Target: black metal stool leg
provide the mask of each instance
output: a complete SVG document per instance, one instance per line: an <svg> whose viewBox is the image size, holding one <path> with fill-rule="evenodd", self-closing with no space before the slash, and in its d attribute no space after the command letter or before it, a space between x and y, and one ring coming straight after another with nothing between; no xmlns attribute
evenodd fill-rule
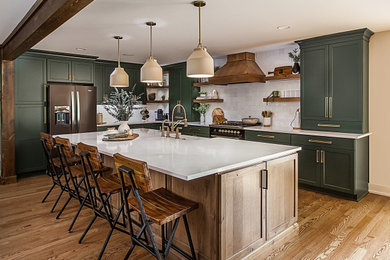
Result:
<svg viewBox="0 0 390 260"><path fill-rule="evenodd" d="M79 214L85 203L87 198L88 198L89 193L87 193L82 202L80 205L80 206L70 226L69 227L68 232L71 233L72 231L72 229L79 215Z"/></svg>
<svg viewBox="0 0 390 260"><path fill-rule="evenodd" d="M55 185L54 182L53 184L45 196L42 200L41 203L44 203L47 198L53 189L54 189Z"/></svg>
<svg viewBox="0 0 390 260"><path fill-rule="evenodd" d="M59 218L68 204L72 198L69 194L69 197L67 201L66 201L64 205L59 212L56 217L56 219L60 219Z"/></svg>
<svg viewBox="0 0 390 260"><path fill-rule="evenodd" d="M196 260L196 256L192 240L189 227L186 215L183 215L183 218L186 231L188 240L190 246L192 257L193 260Z"/></svg>
<svg viewBox="0 0 390 260"><path fill-rule="evenodd" d="M171 247L173 240L173 238L177 229L180 218L177 218L175 221L173 228L171 232L171 234L168 241L167 242L166 248L163 254L164 258L164 260L167 256Z"/></svg>
<svg viewBox="0 0 390 260"><path fill-rule="evenodd" d="M51 211L49 212L53 213L55 208L59 201L62 196L62 195L64 191L64 189L62 189L61 192L57 198L53 206L52 207Z"/></svg>
<svg viewBox="0 0 390 260"><path fill-rule="evenodd" d="M89 230L96 219L97 217L96 213L94 217L95 218L93 218L83 233L78 242L80 245L82 242L82 241Z"/></svg>

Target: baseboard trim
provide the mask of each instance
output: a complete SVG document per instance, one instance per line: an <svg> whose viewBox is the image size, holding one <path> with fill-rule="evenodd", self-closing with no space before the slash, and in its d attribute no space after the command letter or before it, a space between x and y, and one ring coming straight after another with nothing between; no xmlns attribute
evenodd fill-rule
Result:
<svg viewBox="0 0 390 260"><path fill-rule="evenodd" d="M16 175L14 176L4 177L0 177L0 185L4 185L14 183L18 182L17 181L17 177Z"/></svg>
<svg viewBox="0 0 390 260"><path fill-rule="evenodd" d="M376 184L371 184L370 182L369 187L369 193L371 193L384 196L390 197L390 187L388 186L384 186Z"/></svg>

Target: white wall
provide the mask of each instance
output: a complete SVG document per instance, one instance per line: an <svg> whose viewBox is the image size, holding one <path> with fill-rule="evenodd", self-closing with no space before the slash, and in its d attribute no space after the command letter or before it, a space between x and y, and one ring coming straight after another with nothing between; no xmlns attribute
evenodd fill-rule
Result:
<svg viewBox="0 0 390 260"><path fill-rule="evenodd" d="M262 122L261 111L266 110L270 110L274 113L273 120L273 126L284 127L288 127L294 116L296 109L299 108L299 102L276 103L264 103L262 99L266 97L274 90L300 90L300 82L297 78L296 80L276 81L269 81L265 83L256 83L234 84L223 86L212 85L210 86L202 86L201 90L211 93L213 89L217 90L220 98L224 99L224 103L211 103L210 108L206 114L206 123L212 123L212 110L218 107L222 108L225 113L225 117L229 120L240 120L247 116L258 117ZM273 71L275 67L281 66L292 65L292 60L288 57L288 53L298 46L291 44L282 46L278 49L260 52L256 53L256 61L265 74L268 72ZM227 60L222 58L215 61L215 66L222 66Z"/></svg>
<svg viewBox="0 0 390 260"><path fill-rule="evenodd" d="M385 32L375 33L371 39L370 43L369 84L369 100L370 132L372 132L370 139L370 184L369 188L370 192L390 196L390 164L388 161L390 158L390 154L389 150L390 146L390 107L389 103L390 91L389 75L390 61L390 30Z"/></svg>

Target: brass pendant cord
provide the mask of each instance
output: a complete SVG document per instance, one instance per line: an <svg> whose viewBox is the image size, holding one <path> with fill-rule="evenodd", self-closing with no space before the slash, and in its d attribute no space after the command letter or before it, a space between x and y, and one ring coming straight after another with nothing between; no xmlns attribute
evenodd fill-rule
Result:
<svg viewBox="0 0 390 260"><path fill-rule="evenodd" d="M120 68L120 45L119 40L120 42L120 38L118 36L118 68Z"/></svg>
<svg viewBox="0 0 390 260"><path fill-rule="evenodd" d="M198 6L199 12L199 18L198 16L199 22L199 30L198 28L199 34L199 40L198 47L202 47L201 36L201 7L200 5Z"/></svg>
<svg viewBox="0 0 390 260"><path fill-rule="evenodd" d="M152 25L150 25L150 58L152 58L153 57L152 52Z"/></svg>

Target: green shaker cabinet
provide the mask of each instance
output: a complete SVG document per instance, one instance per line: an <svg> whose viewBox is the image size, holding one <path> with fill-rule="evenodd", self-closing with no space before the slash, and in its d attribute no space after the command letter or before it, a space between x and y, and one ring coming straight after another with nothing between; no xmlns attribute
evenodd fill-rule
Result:
<svg viewBox="0 0 390 260"><path fill-rule="evenodd" d="M48 59L47 64L47 81L52 82L68 82L79 83L94 84L94 65L93 61L70 60L65 58L66 59Z"/></svg>
<svg viewBox="0 0 390 260"><path fill-rule="evenodd" d="M296 42L300 45L301 51L301 124L302 129L346 132L357 133L364 133L368 131L368 46L370 37L373 33L368 28L313 38Z"/></svg>
<svg viewBox="0 0 390 260"><path fill-rule="evenodd" d="M15 151L16 171L17 175L25 173L42 170L46 169L46 163L40 139L40 132L46 132L47 128L46 123L46 58L36 55L24 54L15 60Z"/></svg>

